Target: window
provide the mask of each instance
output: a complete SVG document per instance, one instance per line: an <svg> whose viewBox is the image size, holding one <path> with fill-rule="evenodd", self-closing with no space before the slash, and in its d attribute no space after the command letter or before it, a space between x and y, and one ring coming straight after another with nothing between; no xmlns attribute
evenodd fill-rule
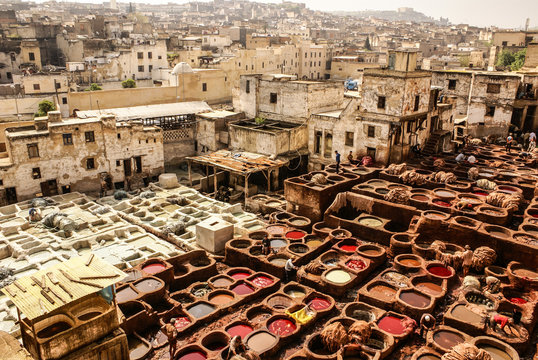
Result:
<svg viewBox="0 0 538 360"><path fill-rule="evenodd" d="M143 52L138 52L137 55L138 60L139 59L143 59Z"/></svg>
<svg viewBox="0 0 538 360"><path fill-rule="evenodd" d="M487 93L492 93L496 94L500 93L500 89L501 85L499 84L487 84Z"/></svg>
<svg viewBox="0 0 538 360"><path fill-rule="evenodd" d="M120 139L121 139L121 134L119 133L117 133L117 138Z"/></svg>
<svg viewBox="0 0 538 360"><path fill-rule="evenodd" d="M39 157L38 145L35 143L33 144L29 144L27 145L28 153L29 158L34 158Z"/></svg>
<svg viewBox="0 0 538 360"><path fill-rule="evenodd" d="M420 96L418 95L415 96L414 107L414 111L418 111L419 110L420 100Z"/></svg>
<svg viewBox="0 0 538 360"><path fill-rule="evenodd" d="M135 172L137 173L141 173L142 171L142 163L141 156L137 156L134 158L135 162Z"/></svg>
<svg viewBox="0 0 538 360"><path fill-rule="evenodd" d="M95 169L95 162L94 158L88 158L86 161L86 167L88 170Z"/></svg>
<svg viewBox="0 0 538 360"><path fill-rule="evenodd" d="M73 141L71 132L66 134L63 134L63 141L64 145L73 145Z"/></svg>
<svg viewBox="0 0 538 360"><path fill-rule="evenodd" d="M152 52L148 52L148 59L152 59Z"/></svg>
<svg viewBox="0 0 538 360"><path fill-rule="evenodd" d="M321 150L322 132L320 131L316 131L315 135L314 152L314 153L319 154L320 154Z"/></svg>
<svg viewBox="0 0 538 360"><path fill-rule="evenodd" d="M64 104L64 105L68 103L67 99L68 98L64 97L62 99L62 104Z"/></svg>
<svg viewBox="0 0 538 360"><path fill-rule="evenodd" d="M33 84L33 89L36 90L40 90L40 84Z"/></svg>
<svg viewBox="0 0 538 360"><path fill-rule="evenodd" d="M61 185L62 193L64 194L69 193L71 192L70 187L70 185L63 185L62 187Z"/></svg>
<svg viewBox="0 0 538 360"><path fill-rule="evenodd" d="M451 90L455 90L456 88L457 80L453 79L450 79L448 85L448 89Z"/></svg>
<svg viewBox="0 0 538 360"><path fill-rule="evenodd" d="M206 83L202 83L202 91L205 92L207 91L207 84Z"/></svg>
<svg viewBox="0 0 538 360"><path fill-rule="evenodd" d="M275 93L270 93L270 103L277 103L277 94Z"/></svg>
<svg viewBox="0 0 538 360"><path fill-rule="evenodd" d="M332 144L333 146L332 139L333 141L332 134L330 133L326 133L325 136L324 153L324 157L329 158L333 157L332 156Z"/></svg>
<svg viewBox="0 0 538 360"><path fill-rule="evenodd" d="M264 62L262 62L262 70L264 67Z"/></svg>
<svg viewBox="0 0 538 360"><path fill-rule="evenodd" d="M55 82L55 88L57 89L61 89L61 83Z"/></svg>
<svg viewBox="0 0 538 360"><path fill-rule="evenodd" d="M148 67L148 71L151 72L153 68L153 65L149 65Z"/></svg>
<svg viewBox="0 0 538 360"><path fill-rule="evenodd" d="M352 132L346 132L345 137L345 145L348 146L353 146L354 140L354 133Z"/></svg>
<svg viewBox="0 0 538 360"><path fill-rule="evenodd" d="M162 58L162 56L159 55L158 58L160 61Z"/></svg>
<svg viewBox="0 0 538 360"><path fill-rule="evenodd" d="M367 147L367 152L366 150L367 156L370 156L375 162L376 156L376 148Z"/></svg>
<svg viewBox="0 0 538 360"><path fill-rule="evenodd" d="M3 179L0 179L0 186L3 186Z"/></svg>
<svg viewBox="0 0 538 360"><path fill-rule="evenodd" d="M487 106L486 109L486 114L484 115L491 117L493 117L495 113L495 106Z"/></svg>
<svg viewBox="0 0 538 360"><path fill-rule="evenodd" d="M502 46L507 46L508 44L508 42L506 41L502 41Z"/></svg>
<svg viewBox="0 0 538 360"><path fill-rule="evenodd" d="M367 136L370 138L375 138L375 126L369 125L368 127L368 131Z"/></svg>
<svg viewBox="0 0 538 360"><path fill-rule="evenodd" d="M385 109L385 104L386 100L385 96L378 96L378 100L377 107L379 109Z"/></svg>
<svg viewBox="0 0 538 360"><path fill-rule="evenodd" d="M32 175L33 179L37 179L41 178L40 169L38 166L37 168L33 168L32 171Z"/></svg>
<svg viewBox="0 0 538 360"><path fill-rule="evenodd" d="M116 166L119 166L117 167L121 166L121 161L120 160L116 160Z"/></svg>
<svg viewBox="0 0 538 360"><path fill-rule="evenodd" d="M246 83L246 92L247 94L250 93L250 80L247 80Z"/></svg>
<svg viewBox="0 0 538 360"><path fill-rule="evenodd" d="M35 54L33 52L29 52L29 60L31 61L35 61Z"/></svg>
<svg viewBox="0 0 538 360"><path fill-rule="evenodd" d="M7 72L6 74L8 79L12 79L12 73L11 72Z"/></svg>
<svg viewBox="0 0 538 360"><path fill-rule="evenodd" d="M139 65L138 68L138 72L144 72L144 66L143 65Z"/></svg>
<svg viewBox="0 0 538 360"><path fill-rule="evenodd" d="M86 131L85 134L85 138L86 142L95 142L94 133L93 131Z"/></svg>

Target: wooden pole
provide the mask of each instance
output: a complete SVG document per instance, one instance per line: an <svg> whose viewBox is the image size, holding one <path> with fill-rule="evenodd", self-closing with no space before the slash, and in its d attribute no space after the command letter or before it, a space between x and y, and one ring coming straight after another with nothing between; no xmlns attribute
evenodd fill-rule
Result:
<svg viewBox="0 0 538 360"><path fill-rule="evenodd" d="M245 206L246 208L246 204L248 196L248 180L249 174L248 174L246 175L245 176L245 191L244 189L245 193Z"/></svg>
<svg viewBox="0 0 538 360"><path fill-rule="evenodd" d="M192 177L192 161L190 160L188 160L188 170L189 182L191 187L193 186Z"/></svg>
<svg viewBox="0 0 538 360"><path fill-rule="evenodd" d="M271 169L268 169L267 172L267 191L270 192L271 190Z"/></svg>
<svg viewBox="0 0 538 360"><path fill-rule="evenodd" d="M218 184L217 177L217 168L215 167L213 167L214 184L214 189L215 199L217 196L217 188Z"/></svg>

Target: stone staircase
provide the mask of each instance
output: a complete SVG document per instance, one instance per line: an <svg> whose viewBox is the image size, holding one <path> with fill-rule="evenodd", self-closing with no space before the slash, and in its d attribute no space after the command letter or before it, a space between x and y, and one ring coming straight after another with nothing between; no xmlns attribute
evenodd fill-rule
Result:
<svg viewBox="0 0 538 360"><path fill-rule="evenodd" d="M425 156L430 156L435 154L438 153L438 149L439 141L440 141L442 137L448 131L436 131L431 134L426 142L426 143L422 150L422 154Z"/></svg>

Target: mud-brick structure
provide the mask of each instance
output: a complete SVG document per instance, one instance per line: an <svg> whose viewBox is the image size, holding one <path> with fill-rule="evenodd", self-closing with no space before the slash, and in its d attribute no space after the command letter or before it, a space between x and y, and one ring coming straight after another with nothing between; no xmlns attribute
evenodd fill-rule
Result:
<svg viewBox="0 0 538 360"><path fill-rule="evenodd" d="M83 257L76 257L19 279L1 290L7 295L17 308L18 317L21 328L21 335L24 346L36 360L70 360L102 358L102 354L114 359L128 359L128 346L126 334L119 327L119 320L114 290L112 285L126 277L125 273L95 256L91 254Z"/></svg>

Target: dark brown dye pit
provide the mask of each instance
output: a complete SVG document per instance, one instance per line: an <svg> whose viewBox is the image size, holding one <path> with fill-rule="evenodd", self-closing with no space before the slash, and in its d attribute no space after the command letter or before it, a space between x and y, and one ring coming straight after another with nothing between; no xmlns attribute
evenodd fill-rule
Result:
<svg viewBox="0 0 538 360"><path fill-rule="evenodd" d="M450 349L454 346L460 343L464 342L464 338L460 335L454 332L445 330L441 330L437 332L436 332L433 337L434 341L443 348L446 349Z"/></svg>
<svg viewBox="0 0 538 360"><path fill-rule="evenodd" d="M62 321L55 323L43 329L36 334L40 338L49 338L62 332L67 330L68 329L72 327L69 323Z"/></svg>
<svg viewBox="0 0 538 360"><path fill-rule="evenodd" d="M81 315L77 318L82 321L87 321L100 315L101 315L101 312L95 311L91 312L89 312Z"/></svg>

